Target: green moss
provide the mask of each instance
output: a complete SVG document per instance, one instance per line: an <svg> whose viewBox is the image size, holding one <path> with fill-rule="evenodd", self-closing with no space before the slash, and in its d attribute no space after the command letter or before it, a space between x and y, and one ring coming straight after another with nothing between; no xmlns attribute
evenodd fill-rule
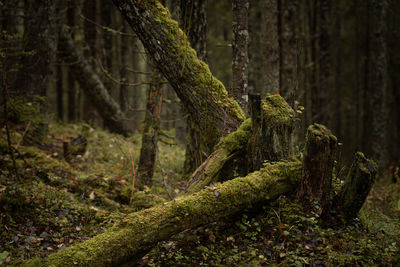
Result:
<svg viewBox="0 0 400 267"><path fill-rule="evenodd" d="M249 118L250 119L246 119L236 131L230 134L225 137L216 145L216 149L222 148L226 149L229 153L246 148L248 141L251 135L251 119Z"/></svg>
<svg viewBox="0 0 400 267"><path fill-rule="evenodd" d="M212 99L223 106L226 112L236 120L240 122L244 120L245 118L243 111L235 100L228 96L227 90L221 82L213 76L207 64L197 58L196 51L191 46L186 35L179 27L177 22L172 19L168 9L164 8L160 2L152 0L153 1L146 1L143 6L152 11L152 16L154 16L155 21L163 25L163 27L167 32L170 42L171 47L182 66L182 71L190 72L194 71L196 75L195 82L196 84L201 85L197 88L199 93L204 95L208 99ZM211 93L211 97L207 96Z"/></svg>
<svg viewBox="0 0 400 267"><path fill-rule="evenodd" d="M263 119L268 123L283 125L293 125L294 116L295 114L293 110L288 104L281 96L277 95L267 95L265 99L261 102L263 114Z"/></svg>

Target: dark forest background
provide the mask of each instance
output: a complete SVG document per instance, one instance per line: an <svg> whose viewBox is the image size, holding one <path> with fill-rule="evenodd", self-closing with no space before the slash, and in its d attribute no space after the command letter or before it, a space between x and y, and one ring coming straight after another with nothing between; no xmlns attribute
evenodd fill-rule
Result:
<svg viewBox="0 0 400 267"><path fill-rule="evenodd" d="M300 142L307 126L314 122L323 124L332 130L342 144L340 160L345 161L351 158L355 151L363 151L370 157L376 159L383 168L393 168L400 161L400 91L398 87L400 65L400 23L399 18L400 2L391 0L384 1L368 0L337 1L323 0L304 1L282 0L250 1L248 9L248 88L263 95L279 93L301 114L296 135ZM129 129L134 132L139 131L145 116L147 97L153 78L154 67L147 58L145 50L111 1L101 0L60 0L57 6L53 0L39 4L34 1L0 1L2 76L2 88L6 87L10 98L38 95L47 97L45 108L50 118L66 122L86 122L95 127L107 126L93 104L93 99L86 94L72 74L75 64L57 44L57 30L61 24L67 25L75 43L113 98L127 116ZM228 89L232 87L232 2L227 0L213 1L184 1L172 0L165 3L191 39L196 39L200 46L196 48L199 56L209 64L213 74L221 80ZM165 130L175 129L175 138L182 143L186 143L185 112L172 88L164 80L161 84L162 99L161 118L161 128ZM52 49L55 57L54 64L41 64L41 52L50 61ZM41 81L33 89L28 83L36 79ZM32 27L36 22L31 19L40 17L39 25ZM42 47L42 51L34 51L37 44Z"/></svg>

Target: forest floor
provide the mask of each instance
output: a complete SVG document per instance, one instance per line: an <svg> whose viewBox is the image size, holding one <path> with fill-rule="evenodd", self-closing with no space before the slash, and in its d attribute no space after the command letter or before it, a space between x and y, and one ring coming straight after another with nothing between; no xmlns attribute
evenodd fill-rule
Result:
<svg viewBox="0 0 400 267"><path fill-rule="evenodd" d="M5 129L1 129L0 148L0 265L17 265L37 256L42 257L99 234L129 213L167 201L183 192L186 182L179 170L183 168L184 148L177 144L159 143L159 158L154 176L154 186L140 191L135 189L131 203L133 168L131 162L138 163L141 136L136 134L126 138L79 124L62 124L51 122L47 139L36 146L24 146L22 140L23 131L11 131L12 144L17 151L16 161L19 179L15 178L13 163L9 155ZM267 207L262 203L230 218L195 229L185 231L158 245L141 260L141 266L267 266L271 265L294 266L310 265L315 266L369 266L373 265L400 266L400 183L391 183L384 176L374 186L357 220L351 225L338 229L326 228L321 225L316 212L304 212L292 196L282 196ZM63 142L72 140L81 134L86 135L88 143L86 150L82 155L70 156L67 163L63 150Z"/></svg>

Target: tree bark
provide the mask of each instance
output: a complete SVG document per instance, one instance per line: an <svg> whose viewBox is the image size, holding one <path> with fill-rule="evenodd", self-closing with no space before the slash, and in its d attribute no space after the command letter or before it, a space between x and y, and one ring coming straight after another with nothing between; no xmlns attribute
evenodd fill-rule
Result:
<svg viewBox="0 0 400 267"><path fill-rule="evenodd" d="M292 108L294 105L294 100L296 99L298 78L297 77L297 64L298 66L297 58L298 54L297 43L297 21L296 17L298 12L298 4L296 0L278 0L278 5L279 17L278 21L279 43L279 50L280 52L279 57L280 67L279 76L280 74L279 83L279 91Z"/></svg>
<svg viewBox="0 0 400 267"><path fill-rule="evenodd" d="M320 23L319 28L320 32L318 41L319 41L319 89L319 118L318 122L325 124L328 124L330 121L330 94L332 90L331 63L331 42L330 38L331 34L330 30L331 26L331 0L320 0Z"/></svg>
<svg viewBox="0 0 400 267"><path fill-rule="evenodd" d="M386 98L387 82L386 35L386 10L387 2L380 0L372 0L372 17L373 21L372 30L373 35L371 49L371 68L372 72L371 85L371 102L370 107L372 119L371 148L373 157L377 162L381 170L386 167L387 163L386 123Z"/></svg>
<svg viewBox="0 0 400 267"><path fill-rule="evenodd" d="M232 215L261 201L270 201L296 188L301 171L301 165L299 161L274 164L250 174L246 177L233 179L221 184L206 188L197 193L184 196L179 199L164 203L155 207L130 214L119 223L105 232L89 240L58 252L47 257L45 261L41 259L36 259L25 265L27 266L116 266L125 263L133 264L149 251L157 242L166 240L175 234L187 229L191 229Z"/></svg>
<svg viewBox="0 0 400 267"><path fill-rule="evenodd" d="M358 213L362 207L363 204L374 183L376 177L377 171L377 167L376 163L371 160L367 159L361 152L357 152L355 158L355 159L351 166L347 177L344 185L338 196L337 204L332 208L337 208L338 213L341 214L345 222L349 222L357 217Z"/></svg>
<svg viewBox="0 0 400 267"><path fill-rule="evenodd" d="M58 38L58 26L56 14L56 9L58 1L50 0L37 1L35 0L30 0L26 2L26 13L24 38L25 44L24 51L28 53L23 54L20 64L21 68L18 73L16 81L14 85L15 90L24 96L32 97L33 95L46 96L51 68L55 58Z"/></svg>
<svg viewBox="0 0 400 267"><path fill-rule="evenodd" d="M218 142L220 137L237 129L240 124L244 119L244 114L237 102L229 97L223 84L212 75L207 65L198 59L195 52L191 47L185 34L180 30L176 21L172 20L168 11L157 0L137 1L114 0L114 2L144 45L149 55L157 67L170 83L190 114L194 123L201 133L201 143L204 147L199 148L207 154L211 154L214 145Z"/></svg>
<svg viewBox="0 0 400 267"><path fill-rule="evenodd" d="M280 73L279 46L278 23L278 0L267 0L262 2L262 11L261 40L261 56L263 64L263 68L262 75L264 83L265 83L263 92L266 92L272 94L278 92L280 87L279 83Z"/></svg>
<svg viewBox="0 0 400 267"><path fill-rule="evenodd" d="M186 34L192 47L196 50L197 56L202 61L207 62L207 18L206 7L207 1L203 0L179 0L179 8L175 8L176 13L179 13L179 24ZM207 157L202 152L206 146L201 137L201 132L197 124L193 119L189 113L186 122L186 149L184 169L184 173L192 173ZM207 151L208 155L211 151Z"/></svg>
<svg viewBox="0 0 400 267"><path fill-rule="evenodd" d="M248 108L248 62L249 64L248 49L249 37L248 24L249 2L246 0L234 0L232 3L232 26L233 32L232 55L232 88L231 93L235 100L239 103L245 114L247 114Z"/></svg>
<svg viewBox="0 0 400 267"><path fill-rule="evenodd" d="M309 127L307 131L305 151L304 159L303 176L302 182L298 194L299 198L308 206L313 206L316 204L320 205L319 212L320 214L329 207L333 196L332 193L332 175L333 167L337 145L337 140L325 126L318 124L314 124Z"/></svg>
<svg viewBox="0 0 400 267"><path fill-rule="evenodd" d="M56 8L59 0L45 0L41 1L29 0L25 2L26 13L24 29L23 46L23 50L19 65L18 72L12 88L16 91L19 96L30 102L38 106L44 115L44 121L38 124L34 129L24 136L24 142L28 144L38 144L45 138L47 131L47 124L46 120L47 108L47 102L45 99L39 100L34 96L46 97L49 84L49 78L51 74L53 64L55 59L58 39L58 25Z"/></svg>
<svg viewBox="0 0 400 267"><path fill-rule="evenodd" d="M99 113L102 117L110 131L116 132L127 136L130 133L125 116L120 109L119 106L110 95L97 75L82 54L76 47L74 42L70 36L66 27L62 27L60 34L60 44L65 53L68 55L68 60L74 63L74 68L70 69L72 73L81 86L85 93L96 108Z"/></svg>
<svg viewBox="0 0 400 267"><path fill-rule="evenodd" d="M160 116L162 100L161 89L161 78L160 74L156 73L152 77L148 95L145 118L143 125L142 144L140 154L138 173L139 180L138 181L139 185L141 186L145 185L150 187L152 184L152 180L154 171L156 155L157 151L158 136L160 131Z"/></svg>

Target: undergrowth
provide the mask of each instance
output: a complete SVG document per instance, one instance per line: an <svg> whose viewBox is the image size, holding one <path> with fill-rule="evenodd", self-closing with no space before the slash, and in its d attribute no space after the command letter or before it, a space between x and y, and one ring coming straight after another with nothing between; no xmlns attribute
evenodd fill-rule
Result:
<svg viewBox="0 0 400 267"><path fill-rule="evenodd" d="M16 151L15 156L20 179L14 177L13 165L9 156L6 137L3 128L0 140L0 264L16 265L36 256L44 257L51 253L101 233L127 214L169 200L168 190L174 197L182 193L185 181L180 172L183 166L184 150L181 146L159 143L159 160L154 177L154 186L134 193L133 203L129 206L132 178L130 151L136 164L139 158L141 136L136 134L126 138L101 130L95 130L84 124L63 124L51 122L47 138L41 147L24 146L23 137L26 126L11 132L12 143ZM400 185L380 180L373 188L358 219L351 225L340 229L322 228L317 212L305 212L294 198L282 196L268 206L260 206L224 220L178 234L167 241L160 243L141 260L141 266L357 266L369 266L373 265L392 266L400 265ZM74 156L68 163L63 157L63 143L80 135L87 137L87 148L84 154Z"/></svg>

